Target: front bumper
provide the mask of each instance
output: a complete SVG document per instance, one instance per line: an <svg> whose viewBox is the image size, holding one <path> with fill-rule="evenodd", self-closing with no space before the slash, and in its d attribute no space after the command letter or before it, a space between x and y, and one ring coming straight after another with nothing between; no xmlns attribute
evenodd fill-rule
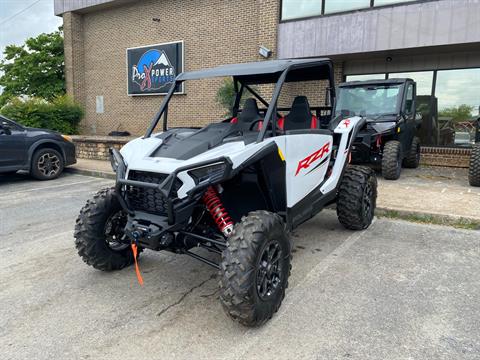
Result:
<svg viewBox="0 0 480 360"><path fill-rule="evenodd" d="M351 148L352 160L353 164L365 164L369 163L377 165L381 164L382 159L381 152L381 148L377 144L377 140L380 134L372 133L365 133L363 132L358 134L353 143Z"/></svg>
<svg viewBox="0 0 480 360"><path fill-rule="evenodd" d="M65 166L73 165L77 162L76 157L76 149L74 143L69 142L65 142L63 148L65 160Z"/></svg>
<svg viewBox="0 0 480 360"><path fill-rule="evenodd" d="M213 184L209 182L201 182L189 190L186 197L180 199L177 194L179 177L177 173L223 161L227 164L224 177L230 176L232 164L228 158L223 157L178 168L169 175L155 174L163 177L157 182L131 180L130 174L136 170L129 170L129 180L126 177L127 167L120 153L112 148L112 163L116 163L116 193L121 206L128 214L127 234L135 231L140 227L145 234L150 233L152 241L150 246L143 246L152 248L158 244L158 240L167 234L184 229L192 215L194 208L202 196L206 188ZM153 206L148 207L138 206L139 199L132 199L131 194L138 195L140 192L145 201L154 202ZM157 207L155 202L160 203Z"/></svg>

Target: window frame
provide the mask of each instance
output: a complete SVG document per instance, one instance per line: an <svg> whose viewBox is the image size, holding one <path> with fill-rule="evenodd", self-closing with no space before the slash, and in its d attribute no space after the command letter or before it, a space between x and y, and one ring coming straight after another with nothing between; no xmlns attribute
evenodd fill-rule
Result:
<svg viewBox="0 0 480 360"><path fill-rule="evenodd" d="M378 9L408 5L416 3L423 3L437 1L439 0L412 0L404 2L383 5L375 6L375 0L370 0L370 5L367 7L358 9L341 11L339 12L329 13L325 14L325 1L332 1L330 0L318 0L321 4L321 14L304 17L293 18L289 19L282 19L283 2L288 0L280 0L280 4L278 12L278 20L279 24L297 21L307 20L317 18L349 14L350 13L360 12Z"/></svg>

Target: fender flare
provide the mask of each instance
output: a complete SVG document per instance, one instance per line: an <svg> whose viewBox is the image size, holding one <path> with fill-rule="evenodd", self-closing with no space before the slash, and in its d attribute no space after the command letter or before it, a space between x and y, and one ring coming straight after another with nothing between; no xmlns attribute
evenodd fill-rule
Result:
<svg viewBox="0 0 480 360"><path fill-rule="evenodd" d="M60 141L51 139L40 139L35 142L31 145L30 146L27 155L27 163L28 169L30 169L33 155L40 145L47 144L53 144L59 148L60 149L60 153L64 161L65 161L66 157L65 151Z"/></svg>

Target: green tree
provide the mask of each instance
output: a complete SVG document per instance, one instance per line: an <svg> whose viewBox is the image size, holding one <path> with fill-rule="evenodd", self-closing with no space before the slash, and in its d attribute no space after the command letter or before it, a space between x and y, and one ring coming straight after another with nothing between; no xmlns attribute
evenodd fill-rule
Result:
<svg viewBox="0 0 480 360"><path fill-rule="evenodd" d="M226 111L226 116L231 116L233 107L235 100L235 91L233 82L231 78L225 78L222 84L217 91L216 95L216 99L217 103L223 107ZM240 101L240 107L242 107L244 103L247 98L252 96L249 91L245 89L243 92L242 97ZM255 91L257 90L255 86L251 87Z"/></svg>
<svg viewBox="0 0 480 360"><path fill-rule="evenodd" d="M446 117L450 117L456 122L468 121L472 118L473 114L474 107L466 104L462 104L457 107L455 106L443 109L444 110L439 111L439 116Z"/></svg>
<svg viewBox="0 0 480 360"><path fill-rule="evenodd" d="M3 88L3 92L0 96L0 106L4 105L6 102L15 97L24 95L37 97L50 100L56 96L65 94L63 37L62 28L59 28L59 30L48 34L41 34L34 38L27 39L24 45L20 46L14 45L10 45L5 48L4 55L4 60L0 62L0 74L3 73L0 77L0 84Z"/></svg>

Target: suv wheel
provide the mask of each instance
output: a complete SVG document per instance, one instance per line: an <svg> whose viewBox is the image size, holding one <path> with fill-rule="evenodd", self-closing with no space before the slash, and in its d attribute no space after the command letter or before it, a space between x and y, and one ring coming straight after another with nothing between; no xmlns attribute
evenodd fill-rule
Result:
<svg viewBox="0 0 480 360"><path fill-rule="evenodd" d="M75 241L75 245L81 258L88 264L99 270L107 271L118 270L130 265L134 262L133 254L125 235L124 230L127 220L127 216L123 211L113 188L107 188L98 192L92 199L87 201L86 205L82 208L76 222L74 234Z"/></svg>
<svg viewBox="0 0 480 360"><path fill-rule="evenodd" d="M411 147L408 153L406 158L403 161L403 166L407 168L416 168L419 166L420 160L420 152L421 148L420 145L420 141L418 137L414 137L412 141Z"/></svg>
<svg viewBox="0 0 480 360"><path fill-rule="evenodd" d="M220 282L221 292L220 298L223 306L228 315L242 324L248 326L255 326L263 324L277 312L285 295L291 268L291 243L283 222L279 215L265 211L255 211L242 218L241 222L237 223L227 243L227 248L223 251L220 272L221 278Z"/></svg>
<svg viewBox="0 0 480 360"><path fill-rule="evenodd" d="M341 224L348 229L355 230L359 230L366 229L372 222L376 205L377 191L377 181L375 173L371 168L360 166L349 166L345 172L340 185L338 193L337 206L337 216Z"/></svg>
<svg viewBox="0 0 480 360"><path fill-rule="evenodd" d="M35 152L32 159L31 170L31 175L39 180L51 180L57 178L62 172L64 168L64 161L62 155L56 150L48 148L44 148L39 150Z"/></svg>
<svg viewBox="0 0 480 360"><path fill-rule="evenodd" d="M471 186L480 186L480 144L475 144L472 148L469 167L469 182Z"/></svg>
<svg viewBox="0 0 480 360"><path fill-rule="evenodd" d="M382 165L382 173L384 178L388 180L396 180L400 177L402 160L401 149L401 142L394 140L386 143L383 150Z"/></svg>

